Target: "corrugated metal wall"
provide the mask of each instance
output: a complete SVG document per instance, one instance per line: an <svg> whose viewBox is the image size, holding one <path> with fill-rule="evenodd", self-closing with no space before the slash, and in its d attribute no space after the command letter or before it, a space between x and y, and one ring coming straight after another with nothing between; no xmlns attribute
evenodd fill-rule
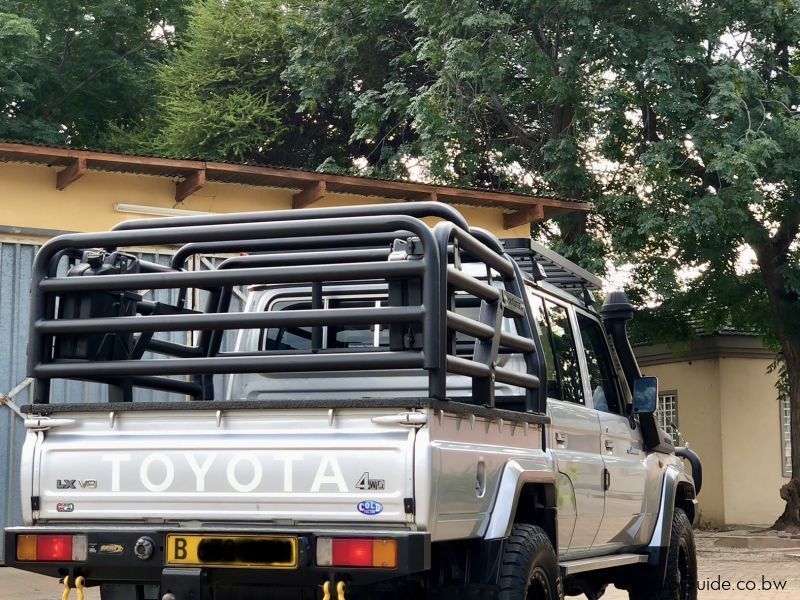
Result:
<svg viewBox="0 0 800 600"><path fill-rule="evenodd" d="M27 243L0 241L0 394L5 394L27 378L25 371L31 269L37 246ZM18 489L19 459L25 431L19 418L7 407L0 407L0 493L0 528L21 524L21 509ZM79 382L54 382L51 402L97 402L106 400L105 389L101 385ZM176 398L157 391L136 390L135 400L158 401ZM140 258L165 265L169 264L171 256L170 252L138 254ZM172 290L158 290L155 294L151 291L144 297L164 302L174 301L176 292ZM238 289L233 299L232 310L243 310L244 293ZM197 258L196 268L210 268L220 260L213 258ZM30 388L19 394L14 400L17 405L29 404ZM235 342L235 332L227 332L223 348L231 351ZM166 334L165 339L186 342L184 334ZM203 306L205 292L201 292L194 297L197 306ZM225 379L220 378L216 387L218 393L225 391ZM3 559L3 548L0 544L0 563Z"/></svg>
<svg viewBox="0 0 800 600"><path fill-rule="evenodd" d="M32 245L13 243L0 243L0 393L5 394L25 379L25 352L27 337L27 313L31 267L36 248ZM24 436L24 430L19 419L9 408L1 407L0 412L0 476L0 517L3 527L21 523L21 512L18 485L19 456ZM18 404L28 403L29 390L24 390L16 399Z"/></svg>

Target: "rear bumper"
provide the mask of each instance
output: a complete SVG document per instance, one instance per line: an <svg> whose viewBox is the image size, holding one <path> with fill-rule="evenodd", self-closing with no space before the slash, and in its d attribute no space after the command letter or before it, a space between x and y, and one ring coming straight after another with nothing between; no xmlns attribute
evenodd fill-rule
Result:
<svg viewBox="0 0 800 600"><path fill-rule="evenodd" d="M425 571L430 568L430 534L392 530L356 529L329 529L312 531L289 528L211 528L193 529L183 528L107 527L41 527L14 527L5 530L5 565L53 577L83 576L89 586L104 584L134 584L164 587L177 581L187 589L211 588L219 586L268 586L298 588L318 588L326 581L345 581L354 586L373 584ZM168 566L165 554L167 533L193 534L282 535L296 537L298 542L298 565L294 568L182 567ZM348 537L391 538L397 541L397 567L392 569L382 568L320 567L316 565L316 541L318 537ZM87 536L89 552L85 562L31 562L18 560L16 552L18 536L27 534L83 534ZM134 547L141 537L149 537L155 542L152 556L145 560L136 557Z"/></svg>

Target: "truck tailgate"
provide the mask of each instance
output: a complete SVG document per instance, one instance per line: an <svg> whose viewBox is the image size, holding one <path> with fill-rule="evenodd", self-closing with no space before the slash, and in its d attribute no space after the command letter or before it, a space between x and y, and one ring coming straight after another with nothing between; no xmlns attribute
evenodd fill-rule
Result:
<svg viewBox="0 0 800 600"><path fill-rule="evenodd" d="M414 427L373 422L374 417L396 414L398 409L278 409L217 411L198 408L190 410L150 410L54 413L51 417L58 425L44 431L30 431L24 451L22 478L32 482L30 487L23 485L23 494L31 493L33 501L23 498L23 505L32 505L34 521L153 521L341 522L406 523L414 519L405 509L413 505L413 467Z"/></svg>

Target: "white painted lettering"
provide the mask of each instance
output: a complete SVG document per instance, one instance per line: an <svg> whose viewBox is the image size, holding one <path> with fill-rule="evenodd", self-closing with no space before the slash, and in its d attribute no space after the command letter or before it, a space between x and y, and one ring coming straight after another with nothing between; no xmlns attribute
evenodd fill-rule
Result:
<svg viewBox="0 0 800 600"><path fill-rule="evenodd" d="M349 492L340 467L335 457L329 456L324 456L318 468L311 488L311 492L320 492L322 485L328 484L337 486L339 491L344 493Z"/></svg>
<svg viewBox="0 0 800 600"><path fill-rule="evenodd" d="M121 462L129 462L131 458L130 454L124 454L116 453L103 456L102 460L106 462L110 462L112 470L111 477L111 492L120 492L120 480Z"/></svg>
<svg viewBox="0 0 800 600"><path fill-rule="evenodd" d="M275 460L283 462L283 492L293 492L293 462L299 460L303 460L303 455L298 453L285 453L275 457Z"/></svg>
<svg viewBox="0 0 800 600"><path fill-rule="evenodd" d="M251 455L244 454L233 457L227 466L227 476L229 484L237 491L245 493L253 491L261 482L263 474L263 470L259 461ZM236 468L241 461L245 461L250 462L253 470L253 475L251 481L247 483L242 483L237 479Z"/></svg>
<svg viewBox="0 0 800 600"><path fill-rule="evenodd" d="M146 457L143 461L140 468L140 479L145 488L152 492L161 492L166 490L174 482L175 470L172 461L165 455L161 453L154 453ZM164 468L164 478L161 483L154 483L150 477L150 467L156 461L161 462Z"/></svg>
<svg viewBox="0 0 800 600"><path fill-rule="evenodd" d="M211 453L207 454L206 458L202 465L199 465L194 455L190 453L184 453L186 459L196 478L196 491L201 492L205 491L205 478L209 470L217 455L216 453Z"/></svg>

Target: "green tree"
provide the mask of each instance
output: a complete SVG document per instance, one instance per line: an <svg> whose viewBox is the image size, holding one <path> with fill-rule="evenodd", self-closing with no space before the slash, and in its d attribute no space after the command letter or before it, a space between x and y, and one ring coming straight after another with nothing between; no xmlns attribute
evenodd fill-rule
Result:
<svg viewBox="0 0 800 600"><path fill-rule="evenodd" d="M633 286L638 302L659 304L647 324L650 333L666 338L689 334L692 328L711 330L729 326L759 331L780 350L785 365L793 431L791 481L780 490L787 507L776 526L800 527L800 153L800 4L796 2L757 2L734 0L725 3L633 2L611 14L598 33L607 47L608 83L601 99L605 109L601 126L602 154L612 165L600 206L618 258L635 262ZM753 261L744 261L752 250Z"/></svg>
<svg viewBox="0 0 800 600"><path fill-rule="evenodd" d="M182 46L168 62L159 68L157 77L160 87L158 104L143 127L124 142L132 150L169 156L232 160L268 164L315 167L331 155L337 160L343 160L349 151L341 129L334 127L336 116L327 106L316 106L313 111L302 110L298 94L280 78L288 65L290 48L295 43L289 31L297 24L299 13L293 3L280 0L199 0L191 7Z"/></svg>
<svg viewBox="0 0 800 600"><path fill-rule="evenodd" d="M69 0L0 0L0 138L104 148L108 145L109 125L115 123L120 128L127 128L138 123L141 114L151 103L156 88L152 77L154 63L164 59L172 47L173 29L182 23L183 7L181 2L161 2L157 0L95 0L87 4Z"/></svg>
<svg viewBox="0 0 800 600"><path fill-rule="evenodd" d="M655 306L643 321L650 337L685 340L699 328L710 330L731 326L760 332L779 348L785 361L794 435L792 481L780 491L788 506L778 526L800 524L800 250L799 125L800 81L798 2L691 2L515 0L499 3L469 0L353 3L346 0L324 0L311 5L285 78L311 103L335 100L342 115L350 115L349 131L364 165L373 172L407 177L409 164L423 167L412 175L455 184L559 194L596 202L599 214L587 223L578 218L559 221L560 228L539 232L559 235L561 246L591 268L601 268L608 258L634 265L632 291L640 306ZM752 249L755 259L751 265L742 261ZM594 236L583 236L587 225Z"/></svg>
<svg viewBox="0 0 800 600"><path fill-rule="evenodd" d="M631 291L638 304L651 307L643 322L649 336L664 339L686 338L697 328L747 327L771 339L783 355L792 410L794 476L781 492L788 506L778 525L797 526L800 522L800 183L800 0L670 0L655 3L644 0L405 0L198 0L192 9L180 52L158 71L158 105L130 136L118 135L116 142L141 152L251 161L563 196L595 202L599 211L588 218L564 215L555 227L537 226L535 233L558 238L561 248L590 268L601 271L608 259L634 264ZM63 116L43 123L62 123L81 109L67 107L75 85L41 89L38 77L12 77L40 61L37 52L53 38L68 46L19 10L4 10L19 17L0 25L0 52L12 47L14 56L0 67L13 84L0 89L7 112L24 114L20 107L58 104ZM136 93L148 96L130 101L148 103L153 88L145 84ZM116 117L122 134L136 118ZM71 134L89 136L84 124ZM753 264L741 262L752 250ZM140 107L123 115L143 114Z"/></svg>
<svg viewBox="0 0 800 600"><path fill-rule="evenodd" d="M324 105L338 118L334 126L348 132L351 151L340 158L328 157L324 168L353 170L369 175L418 178L455 185L558 195L583 200L594 200L599 189L589 167L588 152L596 118L594 97L602 65L592 33L594 28L592 3L553 0L478 3L473 0L437 1L383 1L319 0L304 6L305 16L295 28L297 44L283 78L301 94L303 108L311 112ZM588 230L585 215L564 216L559 223L566 253L588 257L593 268L604 269L602 238L582 235Z"/></svg>

